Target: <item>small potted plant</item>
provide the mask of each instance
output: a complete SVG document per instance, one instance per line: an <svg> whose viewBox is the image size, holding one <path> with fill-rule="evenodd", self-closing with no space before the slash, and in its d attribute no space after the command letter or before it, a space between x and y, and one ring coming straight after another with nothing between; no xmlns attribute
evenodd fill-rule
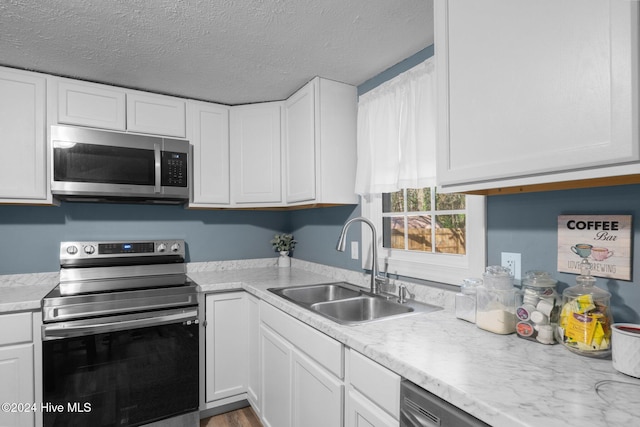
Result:
<svg viewBox="0 0 640 427"><path fill-rule="evenodd" d="M279 252L280 256L278 259L278 266L283 267L289 267L291 262L289 257L290 253L294 249L296 242L291 234L276 234L271 241L271 243L275 251Z"/></svg>

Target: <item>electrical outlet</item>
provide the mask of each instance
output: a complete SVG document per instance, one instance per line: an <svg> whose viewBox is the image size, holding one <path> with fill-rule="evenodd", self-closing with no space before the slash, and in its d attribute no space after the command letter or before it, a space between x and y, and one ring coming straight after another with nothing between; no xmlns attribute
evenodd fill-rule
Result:
<svg viewBox="0 0 640 427"><path fill-rule="evenodd" d="M521 253L511 253L501 252L501 265L510 269L513 276L514 276L514 280L518 281L521 280Z"/></svg>
<svg viewBox="0 0 640 427"><path fill-rule="evenodd" d="M352 241L351 244L351 259L355 260L359 259L359 246L358 241Z"/></svg>

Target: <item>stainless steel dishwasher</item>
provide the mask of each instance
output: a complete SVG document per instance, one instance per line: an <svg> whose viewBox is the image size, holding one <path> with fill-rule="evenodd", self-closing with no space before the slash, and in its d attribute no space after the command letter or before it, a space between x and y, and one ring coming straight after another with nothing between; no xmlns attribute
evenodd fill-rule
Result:
<svg viewBox="0 0 640 427"><path fill-rule="evenodd" d="M414 384L407 380L403 380L401 384L400 421L400 427L473 427L490 426L453 405Z"/></svg>

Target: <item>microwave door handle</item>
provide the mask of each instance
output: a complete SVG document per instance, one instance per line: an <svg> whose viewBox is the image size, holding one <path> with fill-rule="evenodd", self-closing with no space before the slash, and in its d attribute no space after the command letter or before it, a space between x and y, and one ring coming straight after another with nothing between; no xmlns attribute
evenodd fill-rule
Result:
<svg viewBox="0 0 640 427"><path fill-rule="evenodd" d="M160 144L154 143L155 167L155 187L154 189L156 194L161 193L161 156L161 149Z"/></svg>

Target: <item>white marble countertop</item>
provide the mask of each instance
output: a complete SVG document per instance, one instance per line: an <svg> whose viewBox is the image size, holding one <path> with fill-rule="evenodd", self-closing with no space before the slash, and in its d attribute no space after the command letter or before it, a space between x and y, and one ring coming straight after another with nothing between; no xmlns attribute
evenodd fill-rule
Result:
<svg viewBox="0 0 640 427"><path fill-rule="evenodd" d="M340 325L295 305L267 291L267 288L320 283L344 280L364 286L367 278L363 274L296 261L291 269L273 267L272 259L253 262L200 263L188 265L189 277L200 286L202 292L216 292L235 289L243 289L363 354L493 426L564 426L623 426L640 425L640 380L622 374L614 370L610 360L593 359L576 355L558 345L548 346L521 339L514 335L502 336L485 331L454 317L452 293L434 288L409 284L409 292L417 294L417 299L444 307L443 311L353 326ZM41 300L58 282L58 273L40 273L25 275L0 276L0 313L40 309Z"/></svg>
<svg viewBox="0 0 640 427"><path fill-rule="evenodd" d="M52 273L38 273L30 274L0 275L0 314L8 312L23 311L32 311L41 309L41 299L48 293L58 284L59 278L59 273L56 272Z"/></svg>
<svg viewBox="0 0 640 427"><path fill-rule="evenodd" d="M518 338L515 334L504 336L478 329L475 325L456 318L448 297L438 290L420 297L436 305L445 306L446 310L354 326L340 325L278 297L266 289L273 287L320 283L344 278L295 268L281 269L271 267L245 270L213 271L193 271L188 275L206 292L241 288L367 356L420 386L494 426L546 426L607 426L640 425L640 380L622 374L614 370L610 360L593 359L573 354L559 345L548 346Z"/></svg>

